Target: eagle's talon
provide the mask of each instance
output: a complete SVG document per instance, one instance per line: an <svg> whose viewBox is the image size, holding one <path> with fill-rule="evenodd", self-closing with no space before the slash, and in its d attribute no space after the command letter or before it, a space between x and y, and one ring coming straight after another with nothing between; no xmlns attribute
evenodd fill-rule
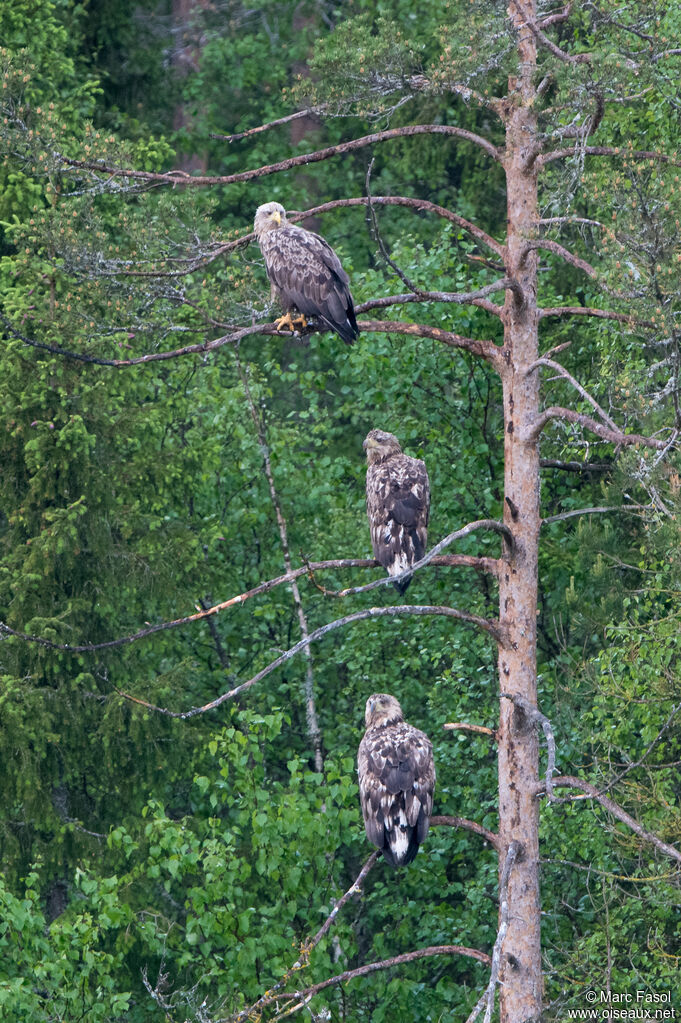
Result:
<svg viewBox="0 0 681 1023"><path fill-rule="evenodd" d="M293 319L290 312L275 321L275 327L277 331L282 331L286 325L289 331L293 332L295 331Z"/></svg>

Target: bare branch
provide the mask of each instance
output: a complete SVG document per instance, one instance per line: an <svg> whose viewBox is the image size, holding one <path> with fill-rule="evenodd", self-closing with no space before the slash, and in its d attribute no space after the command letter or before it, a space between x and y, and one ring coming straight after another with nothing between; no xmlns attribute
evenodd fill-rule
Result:
<svg viewBox="0 0 681 1023"><path fill-rule="evenodd" d="M314 995L328 987L382 970L428 957L444 955L460 955L472 958L491 966L491 958L481 951L458 945L443 945L414 950L385 960L365 965L345 972L302 990L289 993L279 993L270 1000L274 1002L285 999L290 1000L299 999L297 1003L272 1017L273 1023L295 1013L306 1006Z"/></svg>
<svg viewBox="0 0 681 1023"><path fill-rule="evenodd" d="M511 530L503 523L496 520L477 520L449 534L435 545L424 557L405 570L398 574L384 577L361 586L348 588L337 592L323 590L326 595L342 597L371 590L398 582L411 577L416 572L433 561L436 556L457 540L463 538L480 529L493 530L504 537L511 550L513 549L514 539ZM499 569L497 559L473 558L470 562L475 567L482 568L497 576Z"/></svg>
<svg viewBox="0 0 681 1023"><path fill-rule="evenodd" d="M543 714L525 698L519 695L501 692L500 696L509 700L534 724L542 728L547 742L547 767L545 777L545 788L548 799L553 800L553 791L552 780L555 769L556 753L555 740L551 724L548 718Z"/></svg>
<svg viewBox="0 0 681 1023"><path fill-rule="evenodd" d="M263 459L263 465L278 526L286 573L290 574L292 570L287 527L275 485L266 433L264 420L257 410L248 382L247 376L243 369L238 354L235 348L234 356L238 372L249 408ZM315 770L321 773L323 769L321 736L316 709L314 690L314 678L312 654L309 645L305 648L306 670L305 695L307 730L313 749ZM308 625L297 582L294 578L291 582L291 591L296 608L302 639L309 638Z"/></svg>
<svg viewBox="0 0 681 1023"><path fill-rule="evenodd" d="M531 364L526 373L526 375L542 365L553 370L568 381L580 395L585 400L586 400L603 420L611 429L616 431L617 427L613 420L605 412L598 403L561 364L545 357L541 357Z"/></svg>
<svg viewBox="0 0 681 1023"><path fill-rule="evenodd" d="M546 307L538 309L539 319L554 316L558 317L567 316L585 316L606 319L637 326L651 327L656 326L649 321L642 320L630 314L624 314L592 307L574 306L565 306L561 307Z"/></svg>
<svg viewBox="0 0 681 1023"><path fill-rule="evenodd" d="M539 249L543 249L552 252L572 265L586 273L589 277L594 278L599 277L598 273L592 265L572 253L563 246L554 241L546 239L540 239L527 242L527 252Z"/></svg>
<svg viewBox="0 0 681 1023"><path fill-rule="evenodd" d="M611 156L624 159L643 160L655 160L675 166L681 166L681 162L676 155L672 156L655 151L640 151L620 147L598 146L587 146L577 145L542 154L537 159L537 163L540 167L559 159L574 156Z"/></svg>
<svg viewBox="0 0 681 1023"><path fill-rule="evenodd" d="M13 335L31 347L80 361L113 368L125 368L157 361L164 361L193 354L205 354L229 344L234 344L246 337L255 335L291 337L291 331L278 331L275 321L236 328L216 339L171 350L151 353L128 359L103 359L36 341L25 336L10 328ZM396 321L360 321L359 328L365 332L383 332L410 335L436 340L450 347L467 350L487 360L499 370L501 363L501 348L492 341L467 338L436 327ZM307 336L319 331L326 332L326 327L309 324L299 336Z"/></svg>
<svg viewBox="0 0 681 1023"><path fill-rule="evenodd" d="M499 852L499 836L476 822L464 818L453 816L436 816L430 817L430 826L445 826L457 828L470 831L477 834L488 842Z"/></svg>
<svg viewBox="0 0 681 1023"><path fill-rule="evenodd" d="M224 601L193 614L169 621L155 624L123 637L92 644L62 644L34 635L23 633L0 621L0 638L13 637L51 649L75 653L91 652L129 644L166 630L185 626L207 618L231 607L240 605L252 598L287 583L292 583L304 576L313 577L315 572L330 569L361 568L383 568L377 560L364 558L346 558L315 562L305 561L304 566L286 572ZM434 547L426 558L410 569L410 573L429 563L438 566L448 567L463 565L496 574L496 559L475 557L466 555L439 555ZM478 528L494 529L506 538L507 543L512 547L513 535L506 525L495 520L482 520L469 524L440 542L436 549L443 549L449 539L464 536ZM391 577L385 576L378 581L381 585L393 582ZM337 593L328 590L329 595L337 596L357 591L348 590ZM313 579L318 589L323 588Z"/></svg>
<svg viewBox="0 0 681 1023"><path fill-rule="evenodd" d="M64 166L87 170L109 175L114 178L120 177L152 184L193 187L224 185L250 180L318 162L381 142L401 138L432 134L456 138L475 144L482 149L498 163L501 158L499 150L485 138L458 126L431 124L420 124L399 127L377 132L307 154L303 154L237 174L212 176L203 175L191 176L181 171L159 172L149 172L115 166L102 161L87 161L70 158L56 151L55 156Z"/></svg>
<svg viewBox="0 0 681 1023"><path fill-rule="evenodd" d="M468 1017L466 1023L474 1023L484 1005L486 1005L484 1023L490 1023L494 1007L494 1000L501 959L501 949L508 927L510 915L508 899L508 887L511 871L516 860L522 849L521 843L513 840L508 847L500 880L499 893L499 926L492 953L490 979L486 989Z"/></svg>
<svg viewBox="0 0 681 1023"><path fill-rule="evenodd" d="M590 417L562 407L551 407L544 410L537 418L529 433L528 439L536 439L551 420L558 420L570 422L581 426L597 435L607 442L622 446L640 445L660 450L665 449L676 436L676 431L672 432L671 439L665 441L636 434L626 434L618 430L613 430L599 423Z"/></svg>
<svg viewBox="0 0 681 1023"><path fill-rule="evenodd" d="M317 629L286 651L247 681L226 692L207 704L184 711L174 711L150 703L140 698L116 689L119 695L132 702L169 717L186 720L213 710L242 693L284 664L311 643L320 639L331 632L360 620L390 616L410 615L421 616L443 616L474 625L493 637L496 642L503 645L508 641L506 635L497 622L450 607L439 605L403 605L399 606L375 607L356 612L331 622Z"/></svg>
<svg viewBox="0 0 681 1023"><path fill-rule="evenodd" d="M305 109L257 126L239 133L228 135L216 133L212 133L208 136L213 140L224 141L231 143L261 133L304 117L318 116L328 108L328 104L322 104L322 105Z"/></svg>
<svg viewBox="0 0 681 1023"><path fill-rule="evenodd" d="M554 14L546 16L537 22L538 26L543 29L551 25L551 24L563 22L568 19L572 9L573 3L569 2L563 10Z"/></svg>
<svg viewBox="0 0 681 1023"><path fill-rule="evenodd" d="M522 19L521 25L523 24L530 28L538 43L548 50L561 61L568 64L587 63L591 63L592 59L592 54L586 53L582 53L574 55L569 54L561 49L547 37L538 23L525 16L522 8L517 0L512 0L513 5ZM543 23L545 25L550 23L546 18ZM556 20L564 20L560 15Z"/></svg>
<svg viewBox="0 0 681 1023"><path fill-rule="evenodd" d="M504 246L472 222L445 208L424 199L402 196L373 196L371 201L374 206L387 205L406 207L425 212L431 212L449 221L464 230L477 240L493 251L501 258L504 254ZM315 207L311 208L303 213L287 213L288 219L297 220L322 214L334 209L365 205L369 204L366 196L362 196L330 201Z"/></svg>
<svg viewBox="0 0 681 1023"><path fill-rule="evenodd" d="M464 349L489 361L493 366L499 370L502 363L501 346L496 345L493 341L467 338L434 326L422 324L412 324L395 321L359 321L358 325L362 332L370 332L391 333L415 336L436 340L452 348Z"/></svg>
<svg viewBox="0 0 681 1023"><path fill-rule="evenodd" d="M356 312L362 313L371 309L388 307L392 305L414 302L426 302L430 301L460 304L469 304L477 306L500 318L503 312L503 307L486 300L486 296L497 291L510 287L511 282L509 278L502 279L472 292L438 292L418 290L410 293L382 297L370 300L355 307Z"/></svg>
<svg viewBox="0 0 681 1023"><path fill-rule="evenodd" d="M465 722L455 722L453 723L445 723L443 727L447 730L464 730L473 732L477 734L483 734L490 737L496 741L497 735L496 731L488 727L472 724Z"/></svg>
<svg viewBox="0 0 681 1023"><path fill-rule="evenodd" d="M644 511L650 511L654 510L652 506L634 505L608 506L600 506L577 509L546 517L541 520L541 524L544 525L574 517L589 514L618 512L616 513L632 513L639 514Z"/></svg>
<svg viewBox="0 0 681 1023"><path fill-rule="evenodd" d="M570 797L569 801L573 802L585 798L594 799L602 805L606 810L623 823L642 839L656 848L661 852L681 863L681 851L663 841L655 835L645 829L632 817L617 804L607 797L601 794L597 787L579 778L572 776L558 776L553 778L553 788L574 788L579 790L585 795L581 796ZM541 795L545 790L545 782L537 783L536 794Z"/></svg>
<svg viewBox="0 0 681 1023"><path fill-rule="evenodd" d="M595 463L572 461L565 461L553 459L540 459L540 468L553 468L565 471L583 473L606 472L613 468L610 463Z"/></svg>

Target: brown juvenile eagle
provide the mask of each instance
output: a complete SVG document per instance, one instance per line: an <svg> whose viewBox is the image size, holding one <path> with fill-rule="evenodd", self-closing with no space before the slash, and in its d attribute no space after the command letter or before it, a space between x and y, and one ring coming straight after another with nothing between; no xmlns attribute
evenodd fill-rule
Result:
<svg viewBox="0 0 681 1023"><path fill-rule="evenodd" d="M391 577L400 574L425 555L430 501L429 479L424 462L403 454L397 438L389 433L375 429L369 432L362 445L367 453L366 504L374 555ZM407 576L394 584L400 594L404 593L412 577Z"/></svg>
<svg viewBox="0 0 681 1023"><path fill-rule="evenodd" d="M338 334L346 343L351 344L359 334L348 278L335 252L321 236L288 223L283 206L275 201L259 206L255 215L254 230L264 258L272 289L272 297L281 300L285 313L277 322L277 330L286 326L293 331L295 323L304 328L307 324L307 317L314 317ZM293 312L301 314L294 319Z"/></svg>
<svg viewBox="0 0 681 1023"><path fill-rule="evenodd" d="M425 734L404 721L400 704L392 695L375 693L366 702L365 720L367 729L358 749L358 768L360 799L368 840L381 850L385 859L394 866L405 865L413 860L428 831L436 776L431 743Z"/></svg>

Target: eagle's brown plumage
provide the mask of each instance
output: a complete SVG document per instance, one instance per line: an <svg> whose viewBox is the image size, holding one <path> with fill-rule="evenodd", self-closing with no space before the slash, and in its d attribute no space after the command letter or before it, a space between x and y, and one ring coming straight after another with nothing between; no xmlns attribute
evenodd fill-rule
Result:
<svg viewBox="0 0 681 1023"><path fill-rule="evenodd" d="M423 557L426 551L430 496L429 479L424 461L404 455L395 435L376 429L370 431L362 445L367 452L366 503L374 556L391 576L398 575ZM407 576L394 584L400 593L404 593L412 577Z"/></svg>
<svg viewBox="0 0 681 1023"><path fill-rule="evenodd" d="M359 334L348 278L335 252L321 236L288 223L283 206L275 201L259 206L255 214L254 230L261 249L272 288L272 298L279 298L287 315L278 322L279 330L284 323L293 329L291 317L294 312L316 318L340 336L346 342L351 344Z"/></svg>
<svg viewBox="0 0 681 1023"><path fill-rule="evenodd" d="M412 861L428 832L436 777L431 742L424 733L405 722L399 702L389 694L374 694L367 700L365 715L366 731L358 749L358 768L360 799L368 840L381 850L386 860L395 866L406 865Z"/></svg>

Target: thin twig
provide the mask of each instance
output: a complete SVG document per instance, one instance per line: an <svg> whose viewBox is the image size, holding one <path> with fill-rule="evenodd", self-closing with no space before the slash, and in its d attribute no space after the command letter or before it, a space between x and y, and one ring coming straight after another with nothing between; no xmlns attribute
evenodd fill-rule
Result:
<svg viewBox="0 0 681 1023"><path fill-rule="evenodd" d="M512 840L508 848L501 875L499 889L499 925L492 953L490 977L488 985L468 1017L466 1023L474 1023L485 1004L484 1023L490 1023L494 1007L495 992L498 981L501 958L501 949L508 927L510 916L508 897L508 887L511 871L516 860L522 849L521 843Z"/></svg>
<svg viewBox="0 0 681 1023"><path fill-rule="evenodd" d="M455 722L453 723L445 723L443 727L447 730L464 730L473 732L477 734L483 734L492 738L496 741L497 735L496 731L488 727L472 724L465 722Z"/></svg>
<svg viewBox="0 0 681 1023"><path fill-rule="evenodd" d="M263 460L263 465L273 507L275 511L282 549L285 569L287 574L292 573L292 567L286 522L276 488L272 468L264 420L257 409L249 387L247 376L243 369L237 350L233 351L237 368L258 440ZM306 666L305 697L307 730L313 749L315 769L320 774L323 770L323 762L321 742L321 735L316 708L314 688L314 675L312 653L308 644L304 651ZM296 608L302 639L309 639L309 629L297 581L291 579L291 591Z"/></svg>
<svg viewBox="0 0 681 1023"><path fill-rule="evenodd" d="M655 151L646 151L634 150L623 147L597 146L588 146L576 145L542 154L537 159L537 165L541 167L556 160L572 156L601 156L618 157L622 159L643 160L656 160L676 166L681 166L681 162L676 155L672 156Z"/></svg>
<svg viewBox="0 0 681 1023"><path fill-rule="evenodd" d="M369 161L365 181L365 189L366 193L368 217L373 237L385 262L389 265L411 292L418 296L421 296L421 291L391 258L383 241L380 231L375 211L372 203L370 186L372 169L374 164L374 157Z"/></svg>
<svg viewBox="0 0 681 1023"><path fill-rule="evenodd" d="M444 815L437 815L430 818L430 826L445 826L457 828L473 832L483 838L499 852L500 840L498 834L487 829L476 822L461 817Z"/></svg>
<svg viewBox="0 0 681 1023"><path fill-rule="evenodd" d="M322 113L328 108L328 104L321 104L320 106L308 108L257 126L239 133L228 135L216 133L211 133L209 138L219 141L224 141L231 143L266 131L304 117L317 116Z"/></svg>
<svg viewBox="0 0 681 1023"><path fill-rule="evenodd" d="M541 520L541 525L545 525L574 517L588 514L609 513L642 514L641 512L655 510L650 506L637 505L606 506L600 506L577 509L546 517Z"/></svg>

